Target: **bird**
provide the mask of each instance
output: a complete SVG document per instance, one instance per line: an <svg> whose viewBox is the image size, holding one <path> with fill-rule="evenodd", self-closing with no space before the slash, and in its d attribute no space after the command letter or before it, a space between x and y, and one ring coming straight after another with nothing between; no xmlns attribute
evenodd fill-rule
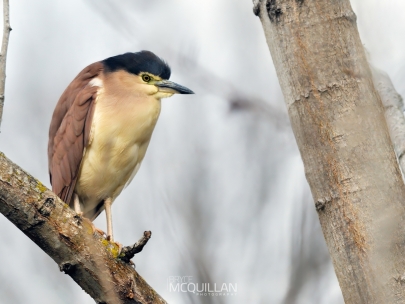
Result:
<svg viewBox="0 0 405 304"><path fill-rule="evenodd" d="M143 160L161 109L161 99L170 97L174 94L195 94L190 89L169 80L171 73L170 65L152 52L144 51L130 52L107 58L89 65L82 70L67 87L57 103L52 116L49 130L48 153L48 166L52 191L78 214L92 221L105 209L107 225L107 239L114 242L111 206L123 189L128 186L138 171Z"/></svg>

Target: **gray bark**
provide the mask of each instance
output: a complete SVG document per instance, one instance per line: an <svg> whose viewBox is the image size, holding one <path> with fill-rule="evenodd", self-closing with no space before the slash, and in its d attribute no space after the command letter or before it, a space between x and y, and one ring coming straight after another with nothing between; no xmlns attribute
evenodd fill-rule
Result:
<svg viewBox="0 0 405 304"><path fill-rule="evenodd" d="M6 63L8 46L10 31L11 31L9 13L9 0L3 0L3 37L0 58L0 114L0 128L1 126L2 118L4 105L4 101L6 73Z"/></svg>
<svg viewBox="0 0 405 304"><path fill-rule="evenodd" d="M22 231L57 263L60 269L70 276L98 303L166 303L144 280L134 269L131 265L122 261L118 257L118 246L108 241L97 233L94 234L89 220L79 216L40 182L13 163L0 152L0 212Z"/></svg>
<svg viewBox="0 0 405 304"><path fill-rule="evenodd" d="M404 105L402 97L395 89L389 76L384 72L370 65L373 77L374 84L381 98L385 111L385 116L389 131L400 166L403 173L405 172L405 126Z"/></svg>
<svg viewBox="0 0 405 304"><path fill-rule="evenodd" d="M356 25L356 17L348 0L255 0L254 13L260 17L286 103L292 127L305 167L305 171L340 286L346 303L405 303L402 274L405 270L405 248L404 209L405 188L384 117L384 110L379 95L376 91Z"/></svg>

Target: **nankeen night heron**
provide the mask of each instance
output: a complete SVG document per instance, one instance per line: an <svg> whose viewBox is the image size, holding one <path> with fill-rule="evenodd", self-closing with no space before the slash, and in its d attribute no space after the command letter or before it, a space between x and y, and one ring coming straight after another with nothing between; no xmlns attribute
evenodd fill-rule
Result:
<svg viewBox="0 0 405 304"><path fill-rule="evenodd" d="M63 93L57 104L52 117L49 133L48 156L50 178L53 191L76 211L92 221L105 209L107 221L107 237L113 241L111 205L124 188L130 183L137 172L144 157L160 112L162 98L169 97L176 93L185 94L194 94L191 90L168 80L171 73L170 67L162 60L150 51L142 51L135 53L128 53L108 58L90 65L80 72Z"/></svg>

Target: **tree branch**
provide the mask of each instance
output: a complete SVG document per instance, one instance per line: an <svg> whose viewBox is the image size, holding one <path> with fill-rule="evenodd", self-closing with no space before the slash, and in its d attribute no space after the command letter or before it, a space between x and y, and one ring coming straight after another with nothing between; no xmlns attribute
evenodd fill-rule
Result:
<svg viewBox="0 0 405 304"><path fill-rule="evenodd" d="M108 241L98 234L94 235L91 222L85 218L80 217L40 182L6 158L4 154L0 153L0 212L22 231L56 262L61 270L71 277L98 303L166 303L144 280L130 265L117 258L118 254L118 246Z"/></svg>
<svg viewBox="0 0 405 304"><path fill-rule="evenodd" d="M3 0L3 20L4 18L3 27L3 37L0 58L0 128L1 126L2 118L4 103L5 86L6 74L6 66L7 52L9 40L10 31L11 31L9 15L9 0Z"/></svg>
<svg viewBox="0 0 405 304"><path fill-rule="evenodd" d="M402 97L395 89L390 78L387 73L374 67L370 64L374 84L381 98L385 111L385 115L391 139L403 174L405 173L405 126L404 105Z"/></svg>

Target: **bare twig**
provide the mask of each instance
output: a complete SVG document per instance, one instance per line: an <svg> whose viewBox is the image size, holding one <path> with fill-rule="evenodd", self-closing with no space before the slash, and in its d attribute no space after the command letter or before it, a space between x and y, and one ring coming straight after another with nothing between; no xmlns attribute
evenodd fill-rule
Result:
<svg viewBox="0 0 405 304"><path fill-rule="evenodd" d="M403 174L405 173L405 126L404 105L401 95L396 91L390 78L386 73L376 68L370 64L370 67L372 72L374 84L381 98L384 107L386 120L393 145Z"/></svg>
<svg viewBox="0 0 405 304"><path fill-rule="evenodd" d="M2 118L4 103L5 86L6 74L6 66L7 52L9 40L10 31L12 30L10 26L9 9L9 0L3 0L3 14L4 22L3 37L0 58L0 128L1 126Z"/></svg>
<svg viewBox="0 0 405 304"><path fill-rule="evenodd" d="M144 247L147 243L151 237L151 231L145 231L143 237L137 242L132 246L127 246L123 248L120 254L119 258L125 262L129 262L134 256L136 254L142 251Z"/></svg>
<svg viewBox="0 0 405 304"><path fill-rule="evenodd" d="M124 262L118 258L118 245L107 240L98 234L94 234L90 221L78 215L40 182L13 163L0 152L0 212L31 239L59 265L59 269L69 275L78 284L98 303L120 303L125 304L138 303L166 303L144 280L134 269L130 264Z"/></svg>

